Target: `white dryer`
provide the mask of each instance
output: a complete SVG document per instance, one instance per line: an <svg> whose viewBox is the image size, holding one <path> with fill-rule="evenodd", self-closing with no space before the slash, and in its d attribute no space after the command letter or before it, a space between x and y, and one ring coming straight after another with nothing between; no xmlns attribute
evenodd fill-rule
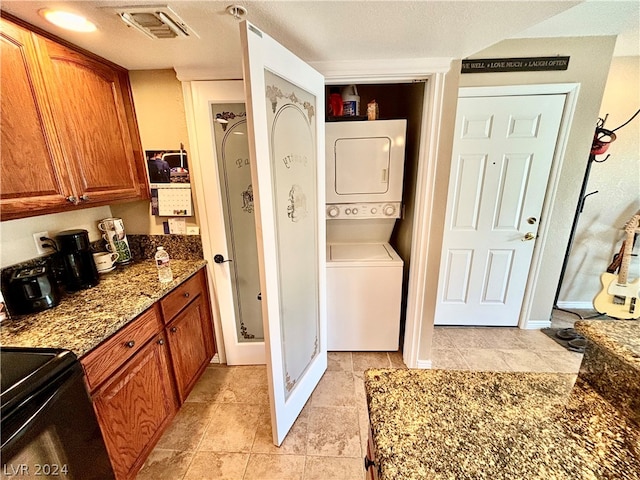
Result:
<svg viewBox="0 0 640 480"><path fill-rule="evenodd" d="M327 305L328 351L398 351L399 337L403 273L403 261L389 243L396 219L401 216L406 120L350 122L330 123L326 124L327 202Z"/></svg>

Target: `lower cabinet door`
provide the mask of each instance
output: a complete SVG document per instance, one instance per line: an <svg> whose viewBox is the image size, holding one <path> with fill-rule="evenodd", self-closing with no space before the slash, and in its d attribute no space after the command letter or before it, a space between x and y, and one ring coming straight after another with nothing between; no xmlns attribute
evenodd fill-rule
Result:
<svg viewBox="0 0 640 480"><path fill-rule="evenodd" d="M199 296L168 325L167 334L176 382L181 402L184 401L212 357L214 353L213 340L207 306L202 296Z"/></svg>
<svg viewBox="0 0 640 480"><path fill-rule="evenodd" d="M167 346L163 335L158 335L125 364L93 397L96 411L111 461L118 480L133 478L139 469L168 423L176 413L177 407L169 367Z"/></svg>

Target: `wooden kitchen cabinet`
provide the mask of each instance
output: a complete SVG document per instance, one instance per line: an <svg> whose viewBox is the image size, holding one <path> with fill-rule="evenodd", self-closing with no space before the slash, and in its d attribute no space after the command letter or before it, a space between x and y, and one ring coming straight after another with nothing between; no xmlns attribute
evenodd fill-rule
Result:
<svg viewBox="0 0 640 480"><path fill-rule="evenodd" d="M129 480L133 478L216 352L205 269L201 269L94 349L81 358L81 362L110 458L118 480Z"/></svg>
<svg viewBox="0 0 640 480"><path fill-rule="evenodd" d="M143 153L139 137L127 71L116 65L70 45L30 26L10 17L16 24L1 18L2 44L2 163L1 215L4 220L108 204L123 201L148 198L148 187Z"/></svg>
<svg viewBox="0 0 640 480"><path fill-rule="evenodd" d="M163 334L158 334L143 348L114 376L101 387L93 396L94 405L110 459L118 480L133 478L146 459L154 445L177 411L177 405L170 376L168 350Z"/></svg>
<svg viewBox="0 0 640 480"><path fill-rule="evenodd" d="M197 274L178 287L161 301L161 305L167 330L167 337L172 361L172 365L180 402L184 402L193 387L215 353L211 320L208 299L206 295L206 279L203 269ZM164 312L174 312L178 306L182 306L181 312L168 317Z"/></svg>
<svg viewBox="0 0 640 480"><path fill-rule="evenodd" d="M66 207L71 190L70 182L45 88L45 81L38 63L35 44L30 32L0 18L1 127L0 202L2 219L15 218L22 212L44 209L56 210Z"/></svg>

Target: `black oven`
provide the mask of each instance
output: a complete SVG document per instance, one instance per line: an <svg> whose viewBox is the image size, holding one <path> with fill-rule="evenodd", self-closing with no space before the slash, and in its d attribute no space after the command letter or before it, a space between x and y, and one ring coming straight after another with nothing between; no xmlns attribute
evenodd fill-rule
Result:
<svg viewBox="0 0 640 480"><path fill-rule="evenodd" d="M0 395L1 415L1 465L0 479L30 479L105 480L115 479L91 401L84 384L82 367L74 354L70 351L53 349L30 349L5 347L0 349L1 391Z"/></svg>

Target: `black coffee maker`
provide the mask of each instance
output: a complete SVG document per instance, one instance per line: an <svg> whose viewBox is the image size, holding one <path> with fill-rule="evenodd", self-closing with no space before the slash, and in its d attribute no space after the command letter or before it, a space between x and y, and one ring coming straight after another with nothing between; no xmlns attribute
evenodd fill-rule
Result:
<svg viewBox="0 0 640 480"><path fill-rule="evenodd" d="M64 277L63 282L67 291L76 291L92 287L98 284L99 280L99 276L90 247L88 232L82 229L68 230L59 232L56 238L58 245L60 259L63 265L64 271Z"/></svg>

